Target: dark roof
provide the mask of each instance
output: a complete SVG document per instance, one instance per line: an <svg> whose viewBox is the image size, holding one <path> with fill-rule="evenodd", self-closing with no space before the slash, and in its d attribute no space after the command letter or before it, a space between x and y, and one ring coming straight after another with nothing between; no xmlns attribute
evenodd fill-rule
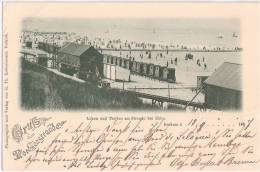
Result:
<svg viewBox="0 0 260 172"><path fill-rule="evenodd" d="M213 74L206 79L205 84L212 85L216 86L230 89L235 90L241 91L242 90L241 81L241 64L232 63L228 62L224 62Z"/></svg>
<svg viewBox="0 0 260 172"><path fill-rule="evenodd" d="M76 56L80 56L90 48L92 46L86 45L82 45L74 43L67 43L69 44L64 44L66 45L62 47L59 51L60 52L67 54L73 55Z"/></svg>

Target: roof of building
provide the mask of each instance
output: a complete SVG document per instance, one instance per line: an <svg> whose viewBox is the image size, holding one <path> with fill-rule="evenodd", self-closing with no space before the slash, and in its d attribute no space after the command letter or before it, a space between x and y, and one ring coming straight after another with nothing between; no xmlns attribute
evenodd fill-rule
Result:
<svg viewBox="0 0 260 172"><path fill-rule="evenodd" d="M47 53L41 50L37 49L23 48L22 48L20 52L20 53L25 54L31 55L34 56L38 56L36 55L40 56L38 55L42 56L46 56L47 58Z"/></svg>
<svg viewBox="0 0 260 172"><path fill-rule="evenodd" d="M69 44L64 44L66 45L62 47L59 51L60 52L67 54L73 55L76 56L80 56L90 48L92 46L86 45L82 45L74 43L67 43Z"/></svg>
<svg viewBox="0 0 260 172"><path fill-rule="evenodd" d="M216 86L230 89L235 90L241 91L242 90L241 77L241 64L226 62L224 62L213 74L206 79L205 84L212 85Z"/></svg>

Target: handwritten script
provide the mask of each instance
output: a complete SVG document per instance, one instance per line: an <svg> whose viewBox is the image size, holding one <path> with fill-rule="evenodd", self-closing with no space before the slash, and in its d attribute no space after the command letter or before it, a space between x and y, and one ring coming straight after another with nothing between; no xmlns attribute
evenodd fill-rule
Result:
<svg viewBox="0 0 260 172"><path fill-rule="evenodd" d="M197 118L180 121L171 121L161 117L152 117L148 119L144 117L137 117L119 118L113 117L95 118L89 117L77 124L66 121L50 122L43 128L28 142L26 147L13 150L13 160L24 162L24 168L51 166L67 169L86 169L111 170L115 169L130 170L171 169L209 169L213 167L252 165L259 163L259 157L255 156L257 149L255 146L256 136L257 133L254 126L254 118L232 124L222 123L219 118L220 123L210 123Z"/></svg>

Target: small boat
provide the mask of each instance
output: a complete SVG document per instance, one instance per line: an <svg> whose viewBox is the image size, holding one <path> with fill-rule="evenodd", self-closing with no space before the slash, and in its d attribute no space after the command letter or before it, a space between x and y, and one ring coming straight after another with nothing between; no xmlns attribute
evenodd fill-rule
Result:
<svg viewBox="0 0 260 172"><path fill-rule="evenodd" d="M237 36L235 32L234 31L232 36L235 38L239 37L238 36L238 34Z"/></svg>
<svg viewBox="0 0 260 172"><path fill-rule="evenodd" d="M219 35L217 37L218 39L222 39L223 37L223 36L220 32Z"/></svg>

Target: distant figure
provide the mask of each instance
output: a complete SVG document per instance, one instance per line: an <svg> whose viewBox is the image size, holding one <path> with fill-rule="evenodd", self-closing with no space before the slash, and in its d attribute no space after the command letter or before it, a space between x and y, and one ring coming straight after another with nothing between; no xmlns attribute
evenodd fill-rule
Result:
<svg viewBox="0 0 260 172"><path fill-rule="evenodd" d="M207 64L205 62L204 66L204 70L208 69L207 68Z"/></svg>
<svg viewBox="0 0 260 172"><path fill-rule="evenodd" d="M151 53L149 53L148 58L149 59L151 59Z"/></svg>
<svg viewBox="0 0 260 172"><path fill-rule="evenodd" d="M166 65L168 68L169 63L168 65L168 60Z"/></svg>
<svg viewBox="0 0 260 172"><path fill-rule="evenodd" d="M173 64L173 60L171 58L171 64Z"/></svg>
<svg viewBox="0 0 260 172"><path fill-rule="evenodd" d="M201 60L197 59L197 65L201 66L200 65L200 61Z"/></svg>
<svg viewBox="0 0 260 172"><path fill-rule="evenodd" d="M177 65L177 62L178 60L176 56L175 61L175 65Z"/></svg>
<svg viewBox="0 0 260 172"><path fill-rule="evenodd" d="M203 63L205 59L204 60L204 55L203 58Z"/></svg>

